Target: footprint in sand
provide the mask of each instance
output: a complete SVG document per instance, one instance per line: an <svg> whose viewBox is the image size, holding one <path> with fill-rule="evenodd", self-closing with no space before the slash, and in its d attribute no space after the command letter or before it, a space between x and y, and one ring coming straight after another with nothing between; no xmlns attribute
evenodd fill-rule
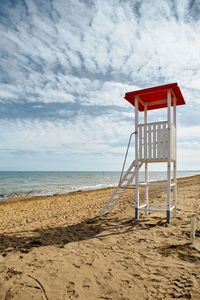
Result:
<svg viewBox="0 0 200 300"><path fill-rule="evenodd" d="M118 259L117 258L116 263L118 263L126 270L129 268L130 264L129 262L123 259Z"/></svg>
<svg viewBox="0 0 200 300"><path fill-rule="evenodd" d="M66 286L68 297L69 295L69 299L79 298L78 297L78 295L75 290L75 286L74 282L68 282L67 286Z"/></svg>
<svg viewBox="0 0 200 300"><path fill-rule="evenodd" d="M90 287L92 282L91 281L89 278L85 278L82 283L82 287L85 288L89 289L89 287Z"/></svg>

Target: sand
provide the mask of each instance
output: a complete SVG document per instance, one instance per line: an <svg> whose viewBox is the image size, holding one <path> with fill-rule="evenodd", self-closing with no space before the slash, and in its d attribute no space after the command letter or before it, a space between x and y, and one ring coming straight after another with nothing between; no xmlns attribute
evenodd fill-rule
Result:
<svg viewBox="0 0 200 300"><path fill-rule="evenodd" d="M27 300L32 299L36 300L91 299L133 299L137 300L150 299L200 299L200 221L197 222L196 240L194 245L190 245L190 221L192 213L198 210L200 199L200 176L178 179L178 203L177 216L168 227L165 222L165 215L159 214L143 215L138 223L133 222L133 190L127 190L116 209L110 214L101 219L97 217L99 210L113 189L106 189L46 197L37 197L11 201L0 203L0 300ZM152 188L150 195L151 202L162 202L165 198L165 191L160 188Z"/></svg>

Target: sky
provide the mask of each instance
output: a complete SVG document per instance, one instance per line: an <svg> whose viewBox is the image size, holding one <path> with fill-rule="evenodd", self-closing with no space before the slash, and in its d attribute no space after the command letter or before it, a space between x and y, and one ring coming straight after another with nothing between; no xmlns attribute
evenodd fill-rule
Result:
<svg viewBox="0 0 200 300"><path fill-rule="evenodd" d="M134 130L134 108L122 98L126 92L174 82L178 82L187 104L177 108L177 127L178 135L177 142L178 170L200 170L200 0L81 0L5 0L0 1L0 170L70 170L74 171L101 170L120 170L122 165L129 136ZM150 113L150 121L166 120L166 113L164 109ZM134 144L132 146L130 155L134 158Z"/></svg>

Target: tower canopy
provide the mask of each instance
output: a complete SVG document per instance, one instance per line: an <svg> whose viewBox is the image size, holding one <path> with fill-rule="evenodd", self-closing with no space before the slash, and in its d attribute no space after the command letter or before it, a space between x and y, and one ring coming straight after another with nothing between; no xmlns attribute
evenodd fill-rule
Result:
<svg viewBox="0 0 200 300"><path fill-rule="evenodd" d="M138 107L139 111L144 111L145 107L146 104L147 106L147 110L151 110L163 108L167 107L167 92L169 89L172 93L172 106L173 104L173 99L174 97L176 101L176 105L184 105L185 101L181 92L180 88L179 88L177 83L172 83L170 84L164 85L135 91L129 92L126 93L124 98L133 105L135 105L135 97L138 97Z"/></svg>

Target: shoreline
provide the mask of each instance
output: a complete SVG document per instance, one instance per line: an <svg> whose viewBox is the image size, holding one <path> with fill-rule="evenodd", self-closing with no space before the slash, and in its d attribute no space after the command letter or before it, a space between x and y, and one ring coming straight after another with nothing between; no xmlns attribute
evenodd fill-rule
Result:
<svg viewBox="0 0 200 300"><path fill-rule="evenodd" d="M4 199L8 199L17 197L36 196L48 196L59 194L63 194L71 192L75 192L81 190L89 190L105 188L110 187L114 187L118 185L120 176L120 172L68 172L36 172L38 171L30 172L20 172L23 174L19 176L18 172L12 171L8 172L0 171L1 176L0 181L0 201ZM166 179L166 172L162 171L150 171L149 181L158 181ZM200 174L200 171L193 171L189 170L187 171L177 171L177 178L186 177ZM144 171L141 171L141 180L144 180ZM5 173L11 173L12 175L7 176ZM25 175L31 173L30 174L34 173L37 175ZM83 177L86 175L79 175L87 173L87 177ZM40 174L45 173L44 177ZM64 175L59 175L63 173ZM93 178L93 173L95 174ZM108 173L108 175L104 174Z"/></svg>
<svg viewBox="0 0 200 300"><path fill-rule="evenodd" d="M9 198L4 198L0 199L0 205L3 204L12 202L23 201L32 201L33 199L37 200L38 199L47 198L58 197L62 197L73 194L74 195L87 192L104 191L115 189L118 186L116 185L112 186L108 186L96 188L96 187L93 188L76 190L63 193L57 193L49 195L50 194L44 195L46 194L38 195L31 195L17 196ZM177 182L182 179L192 178L198 176L200 176L200 174L194 174L196 175L185 176L181 176L177 177ZM149 182L163 182L167 180L165 180L149 180Z"/></svg>

